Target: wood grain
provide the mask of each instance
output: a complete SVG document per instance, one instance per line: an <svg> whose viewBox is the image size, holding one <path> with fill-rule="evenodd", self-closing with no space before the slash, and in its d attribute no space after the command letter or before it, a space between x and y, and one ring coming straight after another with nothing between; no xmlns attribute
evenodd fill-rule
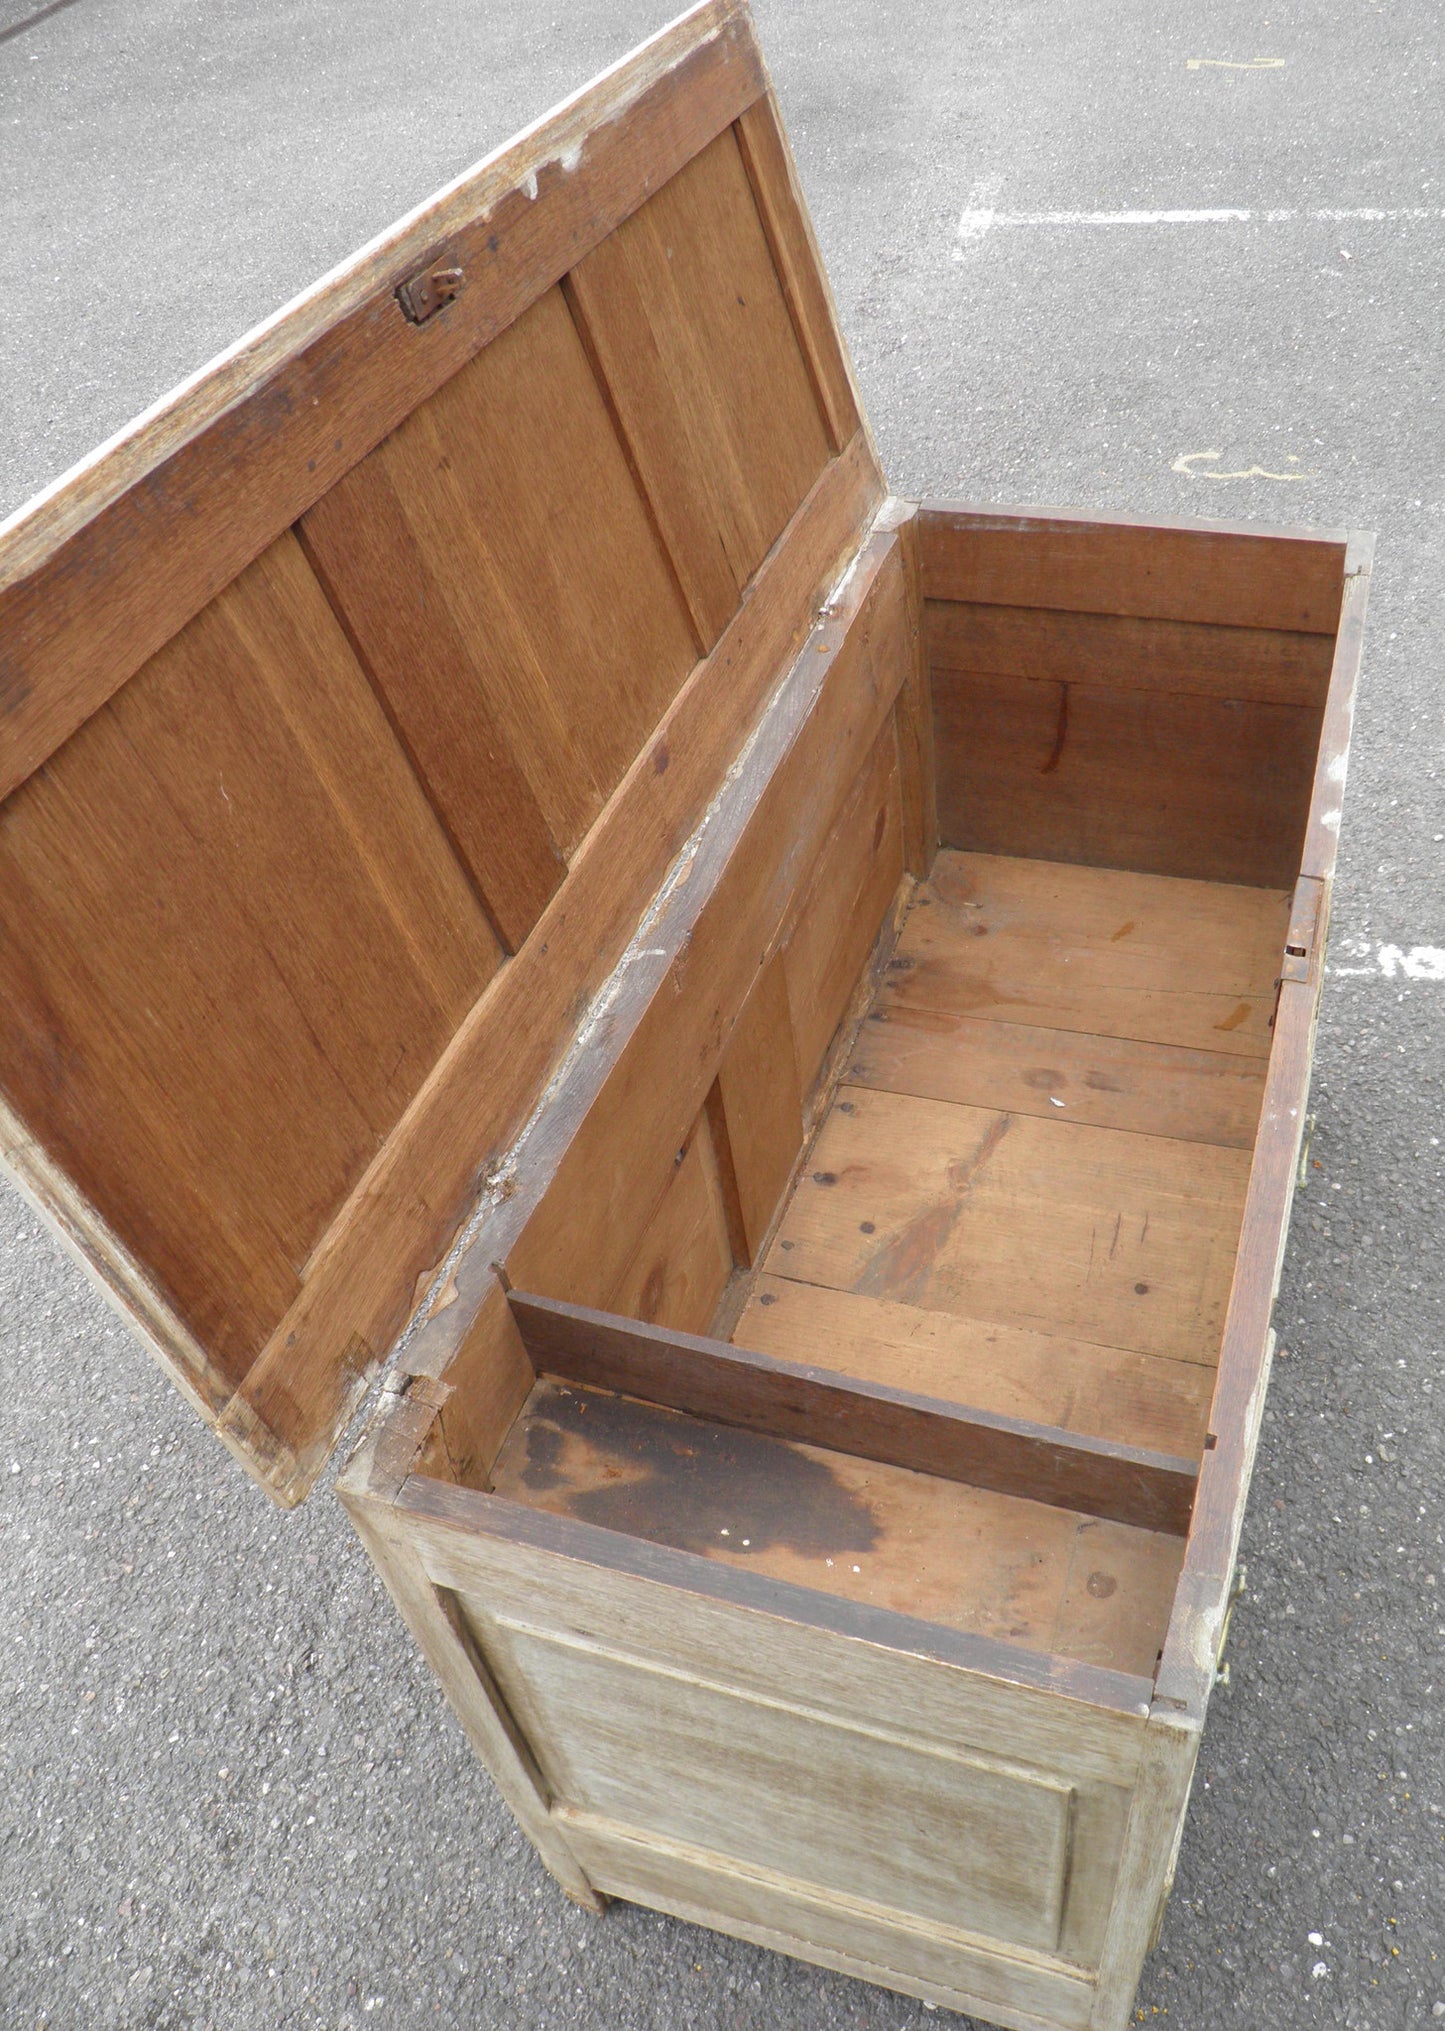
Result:
<svg viewBox="0 0 1445 2031"><path fill-rule="evenodd" d="M1334 635L1339 621L1347 537L1336 532L1267 530L1198 521L1168 522L1049 509L1014 511L929 501L920 514L924 598Z"/></svg>
<svg viewBox="0 0 1445 2031"><path fill-rule="evenodd" d="M584 1009L620 959L645 905L715 793L770 688L799 646L843 556L853 554L882 492L863 443L859 440L829 467L756 579L751 595L711 657L696 666L647 748L628 772L523 950L504 968L457 1030L444 1056L310 1260L306 1283L225 1413L252 1451L257 1475L283 1500L298 1500L312 1482L389 1338L406 1317L416 1279L437 1262L527 1117ZM444 1315L449 1352L467 1332L486 1287L479 1261L476 1287L458 1269L459 1298Z"/></svg>
<svg viewBox="0 0 1445 2031"><path fill-rule="evenodd" d="M543 1752L566 1825L577 1812L732 1855L740 1866L758 1868L1047 1953L1058 1947L1064 1903L1074 1801L1072 1788L1056 1778L945 1751L907 1736L905 1718L893 1729L849 1727L809 1705L753 1697L724 1680L660 1671L628 1654L555 1631L487 1618L484 1626L506 1698Z"/></svg>
<svg viewBox="0 0 1445 2031"><path fill-rule="evenodd" d="M1252 1148L1264 1090L1264 1061L1225 1052L1191 1050L1116 1037L966 1016L892 1000L865 1021L846 1075L850 1083L941 1100L1239 1148Z"/></svg>
<svg viewBox="0 0 1445 2031"><path fill-rule="evenodd" d="M963 1633L770 1577L753 1566L723 1563L511 1501L414 1475L390 1496L389 1522L417 1551L432 1582L485 1598L493 1615L535 1621L544 1598L560 1625L587 1639L622 1648L669 1668L723 1677L755 1694L797 1700L844 1719L889 1727L906 1711L911 1733L946 1748L969 1749L1051 1770L1072 1780L1130 1786L1138 1762L1150 1681L1027 1650L1016 1643ZM374 1456L366 1454L347 1473L347 1490L363 1493Z"/></svg>
<svg viewBox="0 0 1445 2031"><path fill-rule="evenodd" d="M566 1813L563 1823L596 1882L612 1894L671 1914L687 1924L705 1926L955 2012L1017 2031L1086 2031L1095 1990L1086 1976L1014 1950L990 1950L976 1935L928 1925L886 1906L821 1891L809 1883L738 1865L727 1856L656 1838L591 1816ZM1087 1866L1071 1880L1088 1881Z"/></svg>
<svg viewBox="0 0 1445 2031"><path fill-rule="evenodd" d="M1346 562L1346 585L1317 760L1308 831L1301 863L1301 873L1325 881L1332 880L1337 856L1349 754L1363 646L1365 622L1375 538L1370 534L1356 533L1351 536Z"/></svg>
<svg viewBox="0 0 1445 2031"><path fill-rule="evenodd" d="M1217 1361L1250 1160L1244 1152L847 1087L820 1133L766 1262L769 1271L801 1281L1189 1361Z"/></svg>
<svg viewBox="0 0 1445 2031"><path fill-rule="evenodd" d="M329 588L484 894L503 897L500 915L515 950L562 876L557 854L569 858L693 667L695 654L688 621L559 289L552 289L461 371L317 504L302 524Z"/></svg>
<svg viewBox="0 0 1445 2031"><path fill-rule="evenodd" d="M891 1387L1152 1450L1196 1459L1200 1457L1215 1380L1211 1369L1063 1336L941 1312L765 1274L759 1277L732 1338L739 1346Z"/></svg>
<svg viewBox="0 0 1445 2031"><path fill-rule="evenodd" d="M827 461L829 448L815 390L802 357L734 133L723 133L571 271L569 290L706 647L717 640L754 570Z"/></svg>
<svg viewBox="0 0 1445 2031"><path fill-rule="evenodd" d="M1103 686L1112 689L1138 689L1319 708L1325 700L1333 654L1331 635L930 599L924 607L928 660L940 669Z"/></svg>
<svg viewBox="0 0 1445 2031"><path fill-rule="evenodd" d="M1279 1283L1306 1110L1323 955L1317 950L1309 980L1285 980L1280 986L1276 1041L1245 1206L1236 1267L1225 1321L1212 1423L1219 1436L1201 1475L1200 1502L1157 1684L1163 1706L1202 1722L1214 1678L1267 1389L1273 1345L1270 1322Z"/></svg>
<svg viewBox="0 0 1445 2031"><path fill-rule="evenodd" d="M378 1569L397 1608L441 1684L476 1753L481 1757L507 1804L568 1896L595 1913L605 1908L551 1814L549 1797L531 1747L506 1706L470 1626L454 1596L430 1583L416 1553L381 1505L366 1502L354 1492L343 1496L356 1529Z"/></svg>
<svg viewBox="0 0 1445 2031"><path fill-rule="evenodd" d="M0 529L0 709L7 741L0 759L0 797L12 789L339 478L731 122L765 87L747 15L725 0L697 8L507 147L497 151L239 344ZM468 283L447 310L420 326L408 323L394 298L395 287L422 266L461 266Z"/></svg>
<svg viewBox="0 0 1445 2031"><path fill-rule="evenodd" d="M1214 698L1180 692L937 670L933 677L940 837L950 847L1276 888L1292 883L1303 849L1320 721L1320 708Z"/></svg>
<svg viewBox="0 0 1445 2031"><path fill-rule="evenodd" d="M1292 894L999 856L941 853L900 938L879 1008L927 1008L971 1017L1263 1059L1270 1052L1270 1024Z"/></svg>
<svg viewBox="0 0 1445 2031"><path fill-rule="evenodd" d="M827 859L829 837L861 778L872 784L880 735L885 732L900 673L891 659L873 654L873 642L893 629L900 578L896 538L879 538L865 550L847 605L830 618L831 637L803 653L797 721L763 776L748 785L748 800L712 885L687 897L695 913L674 957L655 939L654 948L671 962L631 1036L619 1041L610 1070L505 1261L515 1285L576 1302L606 1305L622 1249L632 1247L622 1210L654 1204L709 1091L743 1004L797 911L807 869ZM866 940L837 986L844 998L867 948ZM856 942L858 933L840 912L845 939ZM797 1015L790 976L789 1002L797 1035Z"/></svg>
<svg viewBox="0 0 1445 2031"><path fill-rule="evenodd" d="M636 1397L696 1416L1126 1523L1182 1536L1187 1528L1195 1477L1192 1463L990 1411L836 1374L813 1364L784 1361L702 1336L641 1327L610 1314L512 1292L511 1304L534 1368L561 1379Z"/></svg>
<svg viewBox="0 0 1445 2031"><path fill-rule="evenodd" d="M724 1118L747 1261L751 1262L763 1244L803 1143L800 1090L783 957L776 953L758 974L739 1015L717 1073L719 1098Z"/></svg>
<svg viewBox="0 0 1445 2031"><path fill-rule="evenodd" d="M939 842L937 779L930 657L925 633L920 541L917 504L893 501L886 510L898 528L908 586L907 607L912 659L909 677L899 695L896 724L900 763L906 867L920 880L930 873Z"/></svg>
<svg viewBox="0 0 1445 2031"><path fill-rule="evenodd" d="M891 718L882 729L790 911L792 927L782 956L800 1086L805 1094L813 1088L903 872L902 812L895 732ZM892 661L884 683L894 698L907 669Z"/></svg>
<svg viewBox="0 0 1445 2031"><path fill-rule="evenodd" d="M1165 1629L1184 1545L1178 1537L1094 1520L1060 1508L825 1449L748 1432L617 1396L543 1380L493 1467L496 1493L518 1503L827 1594L1044 1653L1056 1652L1064 1630L1079 1661L1126 1673L1151 1672ZM1101 1629L1087 1606L1090 1581L1099 1602L1122 1590L1132 1611ZM1088 1530L1089 1557L1076 1568L1075 1541Z"/></svg>
<svg viewBox="0 0 1445 2031"><path fill-rule="evenodd" d="M706 1115L700 1117L676 1158L673 1171L608 1302L611 1310L650 1324L696 1333L706 1331L733 1267L723 1183Z"/></svg>
<svg viewBox="0 0 1445 2031"><path fill-rule="evenodd" d="M839 451L866 421L838 320L827 275L814 235L775 94L770 90L743 111L734 129L804 361L810 371L833 451Z"/></svg>
<svg viewBox="0 0 1445 2031"><path fill-rule="evenodd" d="M292 537L282 538L0 811L4 985L11 1016L0 1051L0 1080L15 1109L225 1371L236 1380L295 1295L310 1251L443 1050L452 1028L495 971L500 954L483 917Z"/></svg>

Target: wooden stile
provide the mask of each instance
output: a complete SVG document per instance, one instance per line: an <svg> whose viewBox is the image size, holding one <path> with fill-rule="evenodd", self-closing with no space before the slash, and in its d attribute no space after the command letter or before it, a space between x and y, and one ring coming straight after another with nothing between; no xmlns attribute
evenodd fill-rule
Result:
<svg viewBox="0 0 1445 2031"><path fill-rule="evenodd" d="M302 1499L380 1372L379 1399L339 1490L396 1603L513 1811L566 1893L593 1912L619 1895L1020 2031L1121 2031L1165 1901L1231 1598L1312 1053L1371 549L1365 537L888 498L768 78L742 6L706 0L266 324L0 530L0 1154L232 1451L278 1501Z"/></svg>

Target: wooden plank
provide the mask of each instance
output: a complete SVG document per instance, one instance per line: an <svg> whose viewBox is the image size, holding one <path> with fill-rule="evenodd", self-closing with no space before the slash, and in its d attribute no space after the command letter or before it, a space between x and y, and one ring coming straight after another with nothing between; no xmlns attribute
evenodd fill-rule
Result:
<svg viewBox="0 0 1445 2031"><path fill-rule="evenodd" d="M1134 1525L1181 1535L1187 1528L1196 1476L1190 1462L1012 1417L830 1372L812 1364L784 1361L716 1340L632 1325L607 1314L513 1291L510 1301L534 1367L565 1380L638 1397L695 1416Z"/></svg>
<svg viewBox="0 0 1445 2031"><path fill-rule="evenodd" d="M1360 664L1375 538L1367 534L1352 534L1346 561L1346 586L1319 749L1301 872L1311 877L1330 881L1335 867Z"/></svg>
<svg viewBox="0 0 1445 2031"><path fill-rule="evenodd" d="M791 910L793 922L782 957L800 1085L806 1095L813 1088L903 872L902 812L896 739L891 718L881 729ZM907 670L889 652L886 663L889 696L895 698ZM887 619L886 650L892 652L902 602Z"/></svg>
<svg viewBox="0 0 1445 2031"><path fill-rule="evenodd" d="M1178 1536L1109 1524L1111 1539L1080 1568L1073 1557L1077 1539L1095 1520L1056 1506L707 1420L597 1390L542 1380L496 1460L493 1479L499 1496L601 1529L840 1598L1048 1654L1059 1651L1058 1635L1087 1610L1069 1596L1092 1583L1098 1596L1123 1591L1136 1612L1103 1643L1089 1630L1085 1662L1128 1674L1151 1673L1166 1629L1184 1545Z"/></svg>
<svg viewBox="0 0 1445 2031"><path fill-rule="evenodd" d="M708 0L400 222L346 265L260 327L0 528L0 695L7 738L0 769L3 798L250 562L401 421L724 129L765 87L747 13L729 0ZM407 322L394 297L396 286L422 267L461 267L467 282L452 305L420 326Z"/></svg>
<svg viewBox="0 0 1445 2031"><path fill-rule="evenodd" d="M850 1088L824 1125L766 1262L768 1270L801 1281L1212 1365L1217 1358L1250 1162L1245 1152Z"/></svg>
<svg viewBox="0 0 1445 2031"><path fill-rule="evenodd" d="M1265 1061L1219 1051L1196 1051L1124 1038L978 1018L892 1000L865 1021L846 1075L850 1083L929 1098L1240 1148L1252 1147L1264 1091Z"/></svg>
<svg viewBox="0 0 1445 2031"><path fill-rule="evenodd" d="M907 577L907 621L912 653L910 675L899 696L896 720L902 787L905 864L914 877L925 878L931 870L939 841L934 719L929 651L924 632L920 541L917 504L898 502L888 504L899 531Z"/></svg>
<svg viewBox="0 0 1445 2031"><path fill-rule="evenodd" d="M677 1156L674 1169L609 1300L610 1309L641 1321L686 1332L702 1332L708 1327L733 1267L723 1186L707 1120L703 1115Z"/></svg>
<svg viewBox="0 0 1445 2031"><path fill-rule="evenodd" d="M925 606L927 654L937 669L1106 686L1111 689L1142 689L1318 708L1324 704L1334 650L1331 635L930 599Z"/></svg>
<svg viewBox="0 0 1445 2031"><path fill-rule="evenodd" d="M67 1174L55 1163L12 1109L0 1101L0 1167L24 1200L45 1223L53 1236L98 1283L102 1293L196 1412L211 1426L233 1392L234 1379L187 1327L152 1274L129 1251Z"/></svg>
<svg viewBox="0 0 1445 2031"><path fill-rule="evenodd" d="M795 335L734 134L729 130L712 143L572 270L568 289L671 555L704 646L715 643L756 567L827 461L829 447L815 392Z"/></svg>
<svg viewBox="0 0 1445 2031"><path fill-rule="evenodd" d="M413 1390L429 1384L438 1406L434 1429L436 1458L428 1457L425 1471L437 1471L438 1462L445 1467L446 1477L463 1485L489 1487L492 1463L537 1381L501 1283L494 1278L492 1287L444 1380L421 1376L414 1379Z"/></svg>
<svg viewBox="0 0 1445 2031"><path fill-rule="evenodd" d="M467 1621L454 1597L432 1585L414 1551L381 1505L365 1501L350 1483L343 1497L353 1523L406 1624L439 1680L476 1753L482 1758L503 1798L570 1899L599 1913L605 1907L550 1812L550 1800L530 1746L508 1710Z"/></svg>
<svg viewBox="0 0 1445 2031"><path fill-rule="evenodd" d="M1338 625L1347 538L1334 532L1275 530L1202 521L1162 521L1055 509L1016 510L929 501L920 512L924 598L1075 611L1333 635Z"/></svg>
<svg viewBox="0 0 1445 2031"><path fill-rule="evenodd" d="M531 1112L537 1094L572 1034L586 997L600 989L636 931L639 916L721 781L769 689L798 646L843 558L853 553L882 492L861 440L832 463L757 577L751 596L714 652L689 677L653 742L634 763L522 952L498 973L311 1259L304 1287L225 1414L254 1452L258 1476L281 1500L298 1500L313 1481L390 1336L403 1323L414 1280L438 1260ZM478 1258L475 1284L457 1269L458 1300L444 1313L444 1364L470 1325L486 1286ZM836 642L845 628L830 622L823 635Z"/></svg>
<svg viewBox="0 0 1445 2031"><path fill-rule="evenodd" d="M234 1384L293 1298L311 1248L444 1047L451 1026L497 967L497 945L291 537L282 538L2 809L0 971L11 1017L0 1045L0 1080L17 1114Z"/></svg>
<svg viewBox="0 0 1445 2031"><path fill-rule="evenodd" d="M1159 1673L1158 1695L1165 1708L1202 1722L1218 1658L1269 1377L1272 1349L1270 1323L1282 1266L1306 1110L1323 952L1317 947L1308 979L1281 982L1276 1036L1259 1135L1253 1157L1236 1266L1224 1328L1212 1424L1218 1444L1208 1453L1179 1596Z"/></svg>
<svg viewBox="0 0 1445 2031"><path fill-rule="evenodd" d="M717 1074L747 1259L750 1263L762 1247L802 1146L803 1134L800 1091L783 958L776 954L759 972L738 1017Z"/></svg>
<svg viewBox="0 0 1445 2031"><path fill-rule="evenodd" d="M1131 1785L1152 1690L1149 1680L1039 1655L1007 1642L962 1633L771 1578L759 1570L684 1553L486 1494L414 1476L393 1494L395 1523L417 1550L432 1581L486 1601L488 1614L535 1623L545 1601L557 1626L672 1668L708 1672L765 1696L799 1699L846 1720L892 1724L906 1711L911 1732L933 1742L1046 1768L1079 1781ZM364 1489L370 1463L365 1454L346 1473L346 1487Z"/></svg>
<svg viewBox="0 0 1445 2031"><path fill-rule="evenodd" d="M562 296L553 288L416 411L312 509L302 525L331 592L483 893L514 902L497 912L515 950L562 876L555 846L569 858L697 660L689 623ZM483 763L491 753L502 761L496 781Z"/></svg>
<svg viewBox="0 0 1445 2031"><path fill-rule="evenodd" d="M826 270L814 234L775 94L770 90L743 111L735 125L736 136L801 351L810 372L833 450L839 452L866 420L839 323Z"/></svg>
<svg viewBox="0 0 1445 2031"><path fill-rule="evenodd" d="M1201 1454L1214 1383L1212 1369L1029 1329L959 1316L764 1274L759 1277L733 1336L736 1345L866 1381L1194 1460Z"/></svg>
<svg viewBox="0 0 1445 2031"><path fill-rule="evenodd" d="M936 670L933 680L940 836L949 847L1276 888L1292 883L1303 850L1320 719L1318 707L1239 702L1180 693Z"/></svg>
<svg viewBox="0 0 1445 2031"><path fill-rule="evenodd" d="M847 1975L1016 2031L1085 2031L1095 1991L1087 1977L1015 1951L994 1951L976 1936L905 1920L895 1910L819 1892L810 1884L737 1864L730 1857L649 1836L613 1823L567 1812L563 1822L594 1880L609 1893Z"/></svg>
<svg viewBox="0 0 1445 2031"><path fill-rule="evenodd" d="M838 634L803 654L800 683L810 702L766 766L771 772L748 786L750 806L719 860L714 887L689 885L692 922L674 954L652 933L648 944L670 964L631 1036L619 1043L613 1065L515 1243L504 1257L514 1284L581 1303L604 1304L633 1241L618 1211L654 1203L706 1098L745 998L799 907L799 873L821 858L820 848L867 765L870 775L898 681L897 669L871 652L874 637L891 628L901 584L896 538L872 540L836 619Z"/></svg>
<svg viewBox="0 0 1445 2031"><path fill-rule="evenodd" d="M1274 996L1292 894L999 856L941 853L904 927L879 1006L935 1009L973 1017L1264 1059L1270 1048Z"/></svg>
<svg viewBox="0 0 1445 2031"><path fill-rule="evenodd" d="M1074 1810L1074 1788L1054 1775L947 1750L909 1734L904 1716L891 1727L850 1725L810 1704L760 1696L704 1673L664 1671L614 1646L594 1644L548 1627L478 1616L505 1698L544 1758L563 1824L572 1827L578 1814L730 1855L740 1864L812 1884L842 1897L867 1900L937 1925L952 1924L1013 1945L1053 1953L1061 1930Z"/></svg>
<svg viewBox="0 0 1445 2031"><path fill-rule="evenodd" d="M1179 1830L1187 1804L1199 1748L1199 1729L1156 1707L1145 1730L1145 1746L1133 1797L1109 1929L1101 1960L1089 2031L1125 2031L1135 2020L1135 1997L1144 1961L1153 1941L1177 1850Z"/></svg>

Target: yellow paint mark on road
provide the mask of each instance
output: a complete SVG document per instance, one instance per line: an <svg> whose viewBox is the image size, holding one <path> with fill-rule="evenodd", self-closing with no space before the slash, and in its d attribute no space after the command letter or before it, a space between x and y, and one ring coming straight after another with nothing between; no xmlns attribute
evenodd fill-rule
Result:
<svg viewBox="0 0 1445 2031"><path fill-rule="evenodd" d="M1192 478L1220 481L1247 479L1258 477L1279 481L1291 481L1311 479L1320 476L1316 471L1277 472L1254 465L1248 468L1230 471L1200 470L1201 465L1216 463L1223 455L1219 450L1182 454L1172 462L1171 470ZM1293 465L1298 465L1298 459L1290 455L1287 461Z"/></svg>
<svg viewBox="0 0 1445 2031"><path fill-rule="evenodd" d="M1286 60L1282 58L1262 57L1241 61L1200 58L1186 59L1186 68L1193 70L1208 67L1252 71L1285 67Z"/></svg>

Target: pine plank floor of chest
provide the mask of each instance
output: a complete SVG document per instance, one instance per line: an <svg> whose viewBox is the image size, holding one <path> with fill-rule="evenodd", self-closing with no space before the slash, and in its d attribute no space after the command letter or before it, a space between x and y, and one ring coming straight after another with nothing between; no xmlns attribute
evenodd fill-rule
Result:
<svg viewBox="0 0 1445 2031"><path fill-rule="evenodd" d="M0 530L1 1147L13 1177L83 1258L216 1434L279 1502L305 1497L369 1391L372 1415L339 1485L360 1536L496 1783L566 1893L596 1912L619 1896L1022 2031L1122 2031L1165 1901L1232 1596L1305 1109L1370 560L1367 536L897 499L882 477L750 21L731 0L708 0L320 283Z"/></svg>

